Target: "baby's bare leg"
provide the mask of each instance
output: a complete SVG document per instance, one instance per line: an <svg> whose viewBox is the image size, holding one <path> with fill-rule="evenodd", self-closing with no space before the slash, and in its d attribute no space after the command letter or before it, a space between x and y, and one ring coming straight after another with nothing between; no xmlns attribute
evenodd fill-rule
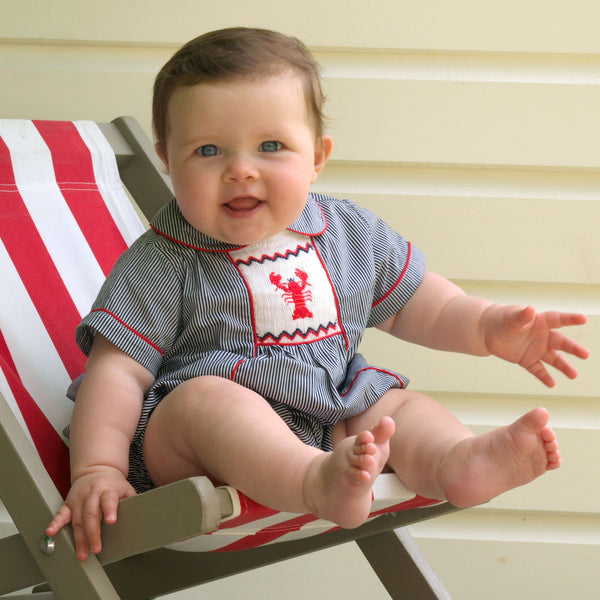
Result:
<svg viewBox="0 0 600 600"><path fill-rule="evenodd" d="M144 454L150 476L158 486L185 477L204 474L235 487L254 500L277 510L302 513L313 512L344 527L355 527L365 520L371 506L371 488L374 480L385 464L389 451L388 441L394 430L392 419L384 419L380 427L349 438L332 453L327 453L302 443L261 396L230 381L215 377L202 377L184 383L162 401L154 411L145 433Z"/></svg>
<svg viewBox="0 0 600 600"><path fill-rule="evenodd" d="M351 434L355 427L361 428L380 419L383 414L391 414L396 424L396 432L390 441L391 450L389 464L409 488L426 497L445 499L458 506L467 507L489 500L503 492L529 482L548 470L558 468L560 459L556 437L548 425L548 412L541 407L524 415L511 425L477 436L462 424L438 402L422 394L393 389L368 411L348 422L347 431Z"/></svg>

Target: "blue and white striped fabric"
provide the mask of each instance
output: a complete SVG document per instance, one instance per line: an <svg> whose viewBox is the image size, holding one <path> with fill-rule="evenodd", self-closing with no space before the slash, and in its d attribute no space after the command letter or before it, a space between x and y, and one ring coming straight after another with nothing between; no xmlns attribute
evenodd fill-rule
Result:
<svg viewBox="0 0 600 600"><path fill-rule="evenodd" d="M392 230L376 215L349 202L312 193L300 218L285 231L261 243L239 248L209 238L187 224L174 201L163 209L151 224L151 228L123 255L105 283L93 307L77 331L77 341L84 352L89 352L96 331L104 336L155 374L157 379L145 399L143 414L134 440L130 480L139 492L153 485L146 475L141 452L144 429L153 407L182 381L202 375L218 375L261 393L304 443L331 450L331 429L337 422L365 411L391 387L403 387L409 382L404 376L368 365L357 351L365 329L382 323L402 308L421 282L425 260L420 251Z"/></svg>

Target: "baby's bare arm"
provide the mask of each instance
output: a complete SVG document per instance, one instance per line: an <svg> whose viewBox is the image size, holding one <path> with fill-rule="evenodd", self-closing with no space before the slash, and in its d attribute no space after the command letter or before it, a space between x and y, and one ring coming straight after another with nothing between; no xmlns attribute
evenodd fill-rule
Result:
<svg viewBox="0 0 600 600"><path fill-rule="evenodd" d="M447 280L432 273L426 273L422 283L406 306L393 317L379 327L402 339L432 348L482 356L491 354L524 367L546 385L550 387L555 383L543 363L551 365L572 379L578 373L563 354L569 354L585 359L589 354L588 350L558 330L564 326L581 325L587 321L584 314L553 311L537 313L533 307L509 306L466 295L462 290Z"/></svg>
<svg viewBox="0 0 600 600"><path fill-rule="evenodd" d="M115 523L118 500L136 493L127 481L129 446L140 416L143 396L153 381L152 374L101 336L96 337L86 368L86 375L77 396L72 419L70 443L72 487L65 503L47 529L48 535L55 535L59 528L72 521L78 559L86 559L89 549L96 554L101 549L100 524L103 515L106 523Z"/></svg>
<svg viewBox="0 0 600 600"><path fill-rule="evenodd" d="M486 355L490 353L485 344L484 335L481 329L481 318L486 309L491 306L492 302L466 295L459 287L437 274L426 272L421 284L404 308L390 319L379 326L379 328L401 339L434 349L458 352L476 355Z"/></svg>

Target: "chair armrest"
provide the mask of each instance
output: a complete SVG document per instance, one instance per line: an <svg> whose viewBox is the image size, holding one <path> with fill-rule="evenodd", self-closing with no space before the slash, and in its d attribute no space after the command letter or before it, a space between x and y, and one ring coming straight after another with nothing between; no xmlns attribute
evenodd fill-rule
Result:
<svg viewBox="0 0 600 600"><path fill-rule="evenodd" d="M225 489L216 489L207 477L193 477L157 488L139 495L121 500L119 504L117 522L112 525L104 525L102 530L103 550L98 556L101 563L106 564L137 554L156 549L195 536L215 531L219 527L222 516L226 516L232 512L231 498Z"/></svg>
<svg viewBox="0 0 600 600"><path fill-rule="evenodd" d="M29 587L46 580L66 597L82 597L106 600L117 598L98 561L92 557L83 563L76 560L71 530L66 526L55 538L55 551L50 557L40 552L40 541L47 525L63 501L43 466L37 453L24 433L4 398L0 396L0 495L20 534L0 541L0 558L10 554L23 556L27 550L31 558L22 565L28 567L10 582L1 581L0 593L12 592L17 581ZM180 481L122 501L119 506L119 521L113 525L105 526L103 532L104 549L100 561L107 563L217 529L222 517L232 512L231 498L225 489L215 489L207 477L197 477ZM75 590L82 595L75 596Z"/></svg>

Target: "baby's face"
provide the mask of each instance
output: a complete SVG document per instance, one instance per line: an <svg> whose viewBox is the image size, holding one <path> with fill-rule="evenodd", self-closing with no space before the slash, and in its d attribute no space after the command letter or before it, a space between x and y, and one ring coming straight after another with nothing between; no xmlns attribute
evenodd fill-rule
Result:
<svg viewBox="0 0 600 600"><path fill-rule="evenodd" d="M235 81L201 84L175 89L168 106L168 131L165 154L161 155L170 173L179 207L188 222L198 230L214 239L237 245L246 245L266 239L287 228L300 215L306 203L310 185L314 182L331 152L331 140L327 135L317 141L308 113L301 79L294 74L287 73L255 81Z"/></svg>

